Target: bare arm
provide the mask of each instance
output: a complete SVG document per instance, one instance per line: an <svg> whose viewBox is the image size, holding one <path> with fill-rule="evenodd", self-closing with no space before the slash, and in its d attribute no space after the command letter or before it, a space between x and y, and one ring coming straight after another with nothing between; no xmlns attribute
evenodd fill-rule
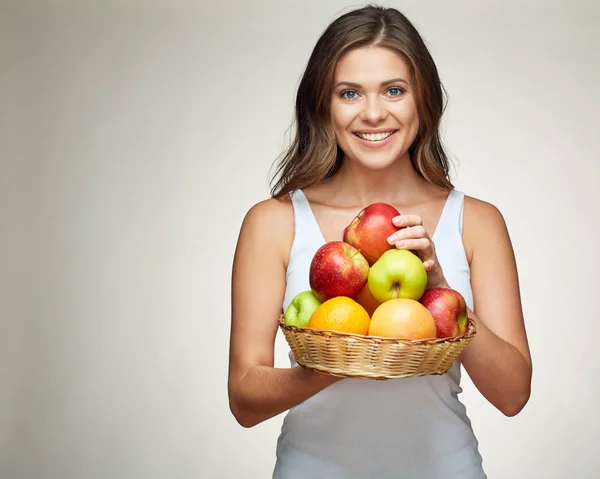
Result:
<svg viewBox="0 0 600 479"><path fill-rule="evenodd" d="M524 407L530 396L532 365L523 317L516 264L512 246L504 220L500 212L491 204L470 198L465 198L463 243L470 257L471 279L476 314L469 312L477 324L478 333L462 354L462 363L479 391L497 408L508 416L514 416Z"/></svg>
<svg viewBox="0 0 600 479"><path fill-rule="evenodd" d="M339 379L307 371L300 367L288 368L274 368L274 343L278 327L278 319L281 313L286 283L285 259L293 240L293 216L291 205L275 199L271 199L255 205L247 214L242 225L235 254L232 275L232 311L228 387L230 408L239 423L245 427L250 427L277 415L306 400Z"/></svg>

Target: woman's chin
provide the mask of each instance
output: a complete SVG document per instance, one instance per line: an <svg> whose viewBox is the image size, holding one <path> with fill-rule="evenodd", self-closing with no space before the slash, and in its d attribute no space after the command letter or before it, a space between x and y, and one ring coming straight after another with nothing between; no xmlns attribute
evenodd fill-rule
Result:
<svg viewBox="0 0 600 479"><path fill-rule="evenodd" d="M390 155L390 152L386 152L385 155L382 151L382 154L356 155L352 157L347 157L351 163L362 170L366 171L370 170L374 172L379 172L388 170L397 167L399 162L402 161L402 157L406 157L406 161L410 161L408 154L404 155Z"/></svg>

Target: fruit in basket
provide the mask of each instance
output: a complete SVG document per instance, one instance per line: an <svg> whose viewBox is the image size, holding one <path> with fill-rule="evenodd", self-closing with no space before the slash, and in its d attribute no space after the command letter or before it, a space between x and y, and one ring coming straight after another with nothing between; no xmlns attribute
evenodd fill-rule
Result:
<svg viewBox="0 0 600 479"><path fill-rule="evenodd" d="M414 300L419 300L423 294L427 283L427 274L422 261L418 256L408 250L392 249L385 252L370 269L368 276L368 287L373 297L381 303L395 298L406 298Z"/></svg>
<svg viewBox="0 0 600 479"><path fill-rule="evenodd" d="M442 338L454 337L463 334L466 330L468 322L467 315L467 306L464 298L458 291L448 288L433 288L425 291L419 302L424 305L430 312L436 325L437 337Z"/></svg>
<svg viewBox="0 0 600 479"><path fill-rule="evenodd" d="M401 214L392 206L385 203L374 203L361 210L358 214L346 228L343 233L343 240L349 244L360 250L370 265L374 264L384 252L395 247L387 242L388 237L399 229L392 222L392 218Z"/></svg>
<svg viewBox="0 0 600 479"><path fill-rule="evenodd" d="M381 303L376 300L372 295L368 287L368 284L366 284L357 295L353 299L358 302L362 306L363 306L369 315L371 316L375 310Z"/></svg>
<svg viewBox="0 0 600 479"><path fill-rule="evenodd" d="M315 295L312 290L309 290L298 293L289 304L284 314L284 320L285 324L300 327L306 327L314 311L320 306L321 302Z"/></svg>
<svg viewBox="0 0 600 479"><path fill-rule="evenodd" d="M387 301L383 303L376 309L371 318L368 333L369 336L378 336L416 340L436 338L436 326L432 316L425 306L413 299L399 298Z"/></svg>
<svg viewBox="0 0 600 479"><path fill-rule="evenodd" d="M308 327L321 330L330 330L339 332L366 335L369 329L370 319L369 315L363 307L351 298L342 296L338 296L330 299L322 303L314 312L309 320Z"/></svg>
<svg viewBox="0 0 600 479"><path fill-rule="evenodd" d="M351 298L358 294L367 281L369 266L363 255L354 247L342 241L330 241L319 248L312 259L309 271L309 282L311 288L319 300L324 301L337 296L346 296Z"/></svg>

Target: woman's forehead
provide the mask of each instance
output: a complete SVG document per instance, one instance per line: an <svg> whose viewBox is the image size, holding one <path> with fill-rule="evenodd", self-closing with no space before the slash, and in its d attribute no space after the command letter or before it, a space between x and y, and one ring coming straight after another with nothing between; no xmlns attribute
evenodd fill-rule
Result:
<svg viewBox="0 0 600 479"><path fill-rule="evenodd" d="M411 78L410 69L406 61L397 53L389 49L380 47L363 47L352 50L343 56L337 63L334 76L334 80L335 84L342 82L350 82L359 84L363 86L372 85L380 85L380 83L393 79L400 78L410 83Z"/></svg>

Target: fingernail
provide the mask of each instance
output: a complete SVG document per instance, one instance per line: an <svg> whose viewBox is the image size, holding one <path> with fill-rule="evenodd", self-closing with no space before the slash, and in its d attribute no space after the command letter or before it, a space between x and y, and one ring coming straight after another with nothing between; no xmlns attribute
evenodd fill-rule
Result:
<svg viewBox="0 0 600 479"><path fill-rule="evenodd" d="M396 242L395 246L398 248L400 248L404 247L406 243L403 241L400 241Z"/></svg>
<svg viewBox="0 0 600 479"><path fill-rule="evenodd" d="M395 244L394 243L394 237L393 235L387 238L387 242L391 245Z"/></svg>

